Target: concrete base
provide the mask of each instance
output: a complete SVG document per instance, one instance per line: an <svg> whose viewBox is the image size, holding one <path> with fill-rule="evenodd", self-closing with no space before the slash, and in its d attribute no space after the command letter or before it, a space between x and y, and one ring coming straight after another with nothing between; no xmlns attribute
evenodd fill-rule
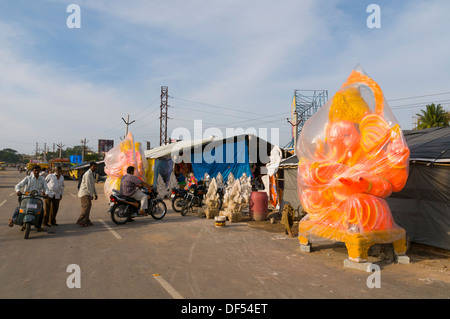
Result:
<svg viewBox="0 0 450 319"><path fill-rule="evenodd" d="M311 244L309 243L307 244L300 244L300 251L303 252L309 252L307 253L311 252Z"/></svg>
<svg viewBox="0 0 450 319"><path fill-rule="evenodd" d="M345 259L344 262L344 268L348 268L365 271L368 272L372 272L371 267L371 265L374 263L368 262L354 262L349 259Z"/></svg>
<svg viewBox="0 0 450 319"><path fill-rule="evenodd" d="M402 256L396 256L396 262L400 264L408 264L410 263L410 259L409 257L405 255L400 255Z"/></svg>

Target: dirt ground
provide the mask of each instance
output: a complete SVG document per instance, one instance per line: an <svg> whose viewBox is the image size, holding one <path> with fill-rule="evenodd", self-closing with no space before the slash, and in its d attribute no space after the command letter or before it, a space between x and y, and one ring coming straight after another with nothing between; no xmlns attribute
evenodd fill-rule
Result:
<svg viewBox="0 0 450 319"><path fill-rule="evenodd" d="M413 242L410 242L408 248L406 255L410 258L410 264L423 270L429 271L446 276L450 275L450 250L443 249L422 244ZM287 236L284 225L280 223L280 220L277 220L272 224L269 219L265 221L252 221L248 215L244 215L242 221L246 223L250 227L273 233L285 234ZM322 246L318 251L321 254L329 256L333 255L344 260L346 258L347 252L345 245L339 242L331 242L331 244ZM391 260L384 260L374 252L369 255L369 261L378 263L386 266L395 263ZM295 221L292 230L293 235L297 238L298 230L298 225L299 221Z"/></svg>
<svg viewBox="0 0 450 319"><path fill-rule="evenodd" d="M447 282L450 282L450 250L440 248L413 242L409 242L406 254L410 259L410 270L424 273L433 274L433 276ZM240 223L246 223L249 227L281 235L289 236L286 232L285 226L281 223L280 216L276 211L269 209L267 220L263 221L257 221L251 220L248 212L244 211ZM314 253L322 255L336 265L341 266L343 261L348 258L347 248L344 243L335 241L318 238L319 245L315 246L320 249L314 249L314 241L313 244ZM396 263L393 259L393 247L392 254L386 258L386 254L380 253L380 250L373 249L369 250L368 262L376 263L382 267L388 267L396 269ZM297 215L291 231L296 241L298 234L298 229L299 219ZM271 222L270 217L274 217Z"/></svg>

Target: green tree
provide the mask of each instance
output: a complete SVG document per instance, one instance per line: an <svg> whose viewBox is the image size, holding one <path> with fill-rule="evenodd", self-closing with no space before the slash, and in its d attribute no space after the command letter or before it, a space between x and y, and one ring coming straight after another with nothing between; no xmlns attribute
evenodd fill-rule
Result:
<svg viewBox="0 0 450 319"><path fill-rule="evenodd" d="M415 115L418 117L418 124L417 129L424 129L428 128L435 127L449 126L449 118L448 114L440 104L436 105L433 103L426 106L426 110L422 110Z"/></svg>
<svg viewBox="0 0 450 319"><path fill-rule="evenodd" d="M17 163L19 162L21 158L17 152L18 151L8 148L7 148L0 151L0 161L2 161L8 163Z"/></svg>

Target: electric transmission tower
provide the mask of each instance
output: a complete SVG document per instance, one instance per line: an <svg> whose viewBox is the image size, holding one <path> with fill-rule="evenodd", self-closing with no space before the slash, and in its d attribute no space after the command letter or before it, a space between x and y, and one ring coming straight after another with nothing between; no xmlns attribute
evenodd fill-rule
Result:
<svg viewBox="0 0 450 319"><path fill-rule="evenodd" d="M161 86L161 96L160 117L160 146L165 145L167 141L167 123L168 95L168 87L166 86Z"/></svg>
<svg viewBox="0 0 450 319"><path fill-rule="evenodd" d="M295 145L294 145L297 140L296 136L299 137L302 129L305 123L312 115L318 111L320 107L324 105L328 100L328 90L294 90L294 95L292 105L292 110L291 110L294 123L290 123L293 127L293 138L284 148L294 148L295 151Z"/></svg>
<svg viewBox="0 0 450 319"><path fill-rule="evenodd" d="M82 162L83 164L85 160L86 146L89 141L85 139L80 141L82 146Z"/></svg>

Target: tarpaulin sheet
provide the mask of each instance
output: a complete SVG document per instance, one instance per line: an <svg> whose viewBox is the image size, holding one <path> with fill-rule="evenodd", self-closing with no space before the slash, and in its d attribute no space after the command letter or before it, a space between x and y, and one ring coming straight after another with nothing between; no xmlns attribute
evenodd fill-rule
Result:
<svg viewBox="0 0 450 319"><path fill-rule="evenodd" d="M394 218L397 224L406 230L407 236L412 241L450 250L450 167L441 165L428 165L417 164L410 166L410 171L408 180L403 190L397 193L393 193L387 200L391 209Z"/></svg>
<svg viewBox="0 0 450 319"><path fill-rule="evenodd" d="M151 158L148 158L147 160L148 164L147 169L145 173L146 180L148 184L153 185L154 179L154 169L155 159Z"/></svg>
<svg viewBox="0 0 450 319"><path fill-rule="evenodd" d="M78 164L82 163L82 156L80 155L70 155L70 163L73 163Z"/></svg>
<svg viewBox="0 0 450 319"><path fill-rule="evenodd" d="M154 186L156 187L158 177L160 174L162 178L165 183L168 183L171 174L173 169L174 164L171 158L163 158L161 159L156 159L154 163L153 185Z"/></svg>
<svg viewBox="0 0 450 319"><path fill-rule="evenodd" d="M283 200L289 202L292 206L295 210L296 209L301 205L298 195L297 190L297 169L295 168L290 168L286 169L283 169L284 177L284 183ZM300 211L301 213L301 208Z"/></svg>
<svg viewBox="0 0 450 319"><path fill-rule="evenodd" d="M249 161L248 146L246 140L236 141L238 142L222 143L221 141L217 142L212 142L206 145L202 151L197 151L191 154L191 161L193 170L195 177L199 180L203 178L205 173L209 174L210 178L216 177L219 172L220 172L225 180L227 180L229 174L232 172L235 178L240 178L245 172L247 176L252 176Z"/></svg>
<svg viewBox="0 0 450 319"><path fill-rule="evenodd" d="M450 162L450 127L436 127L422 130L407 130L403 131L407 143L410 150L410 160L427 160L440 162L443 161Z"/></svg>

